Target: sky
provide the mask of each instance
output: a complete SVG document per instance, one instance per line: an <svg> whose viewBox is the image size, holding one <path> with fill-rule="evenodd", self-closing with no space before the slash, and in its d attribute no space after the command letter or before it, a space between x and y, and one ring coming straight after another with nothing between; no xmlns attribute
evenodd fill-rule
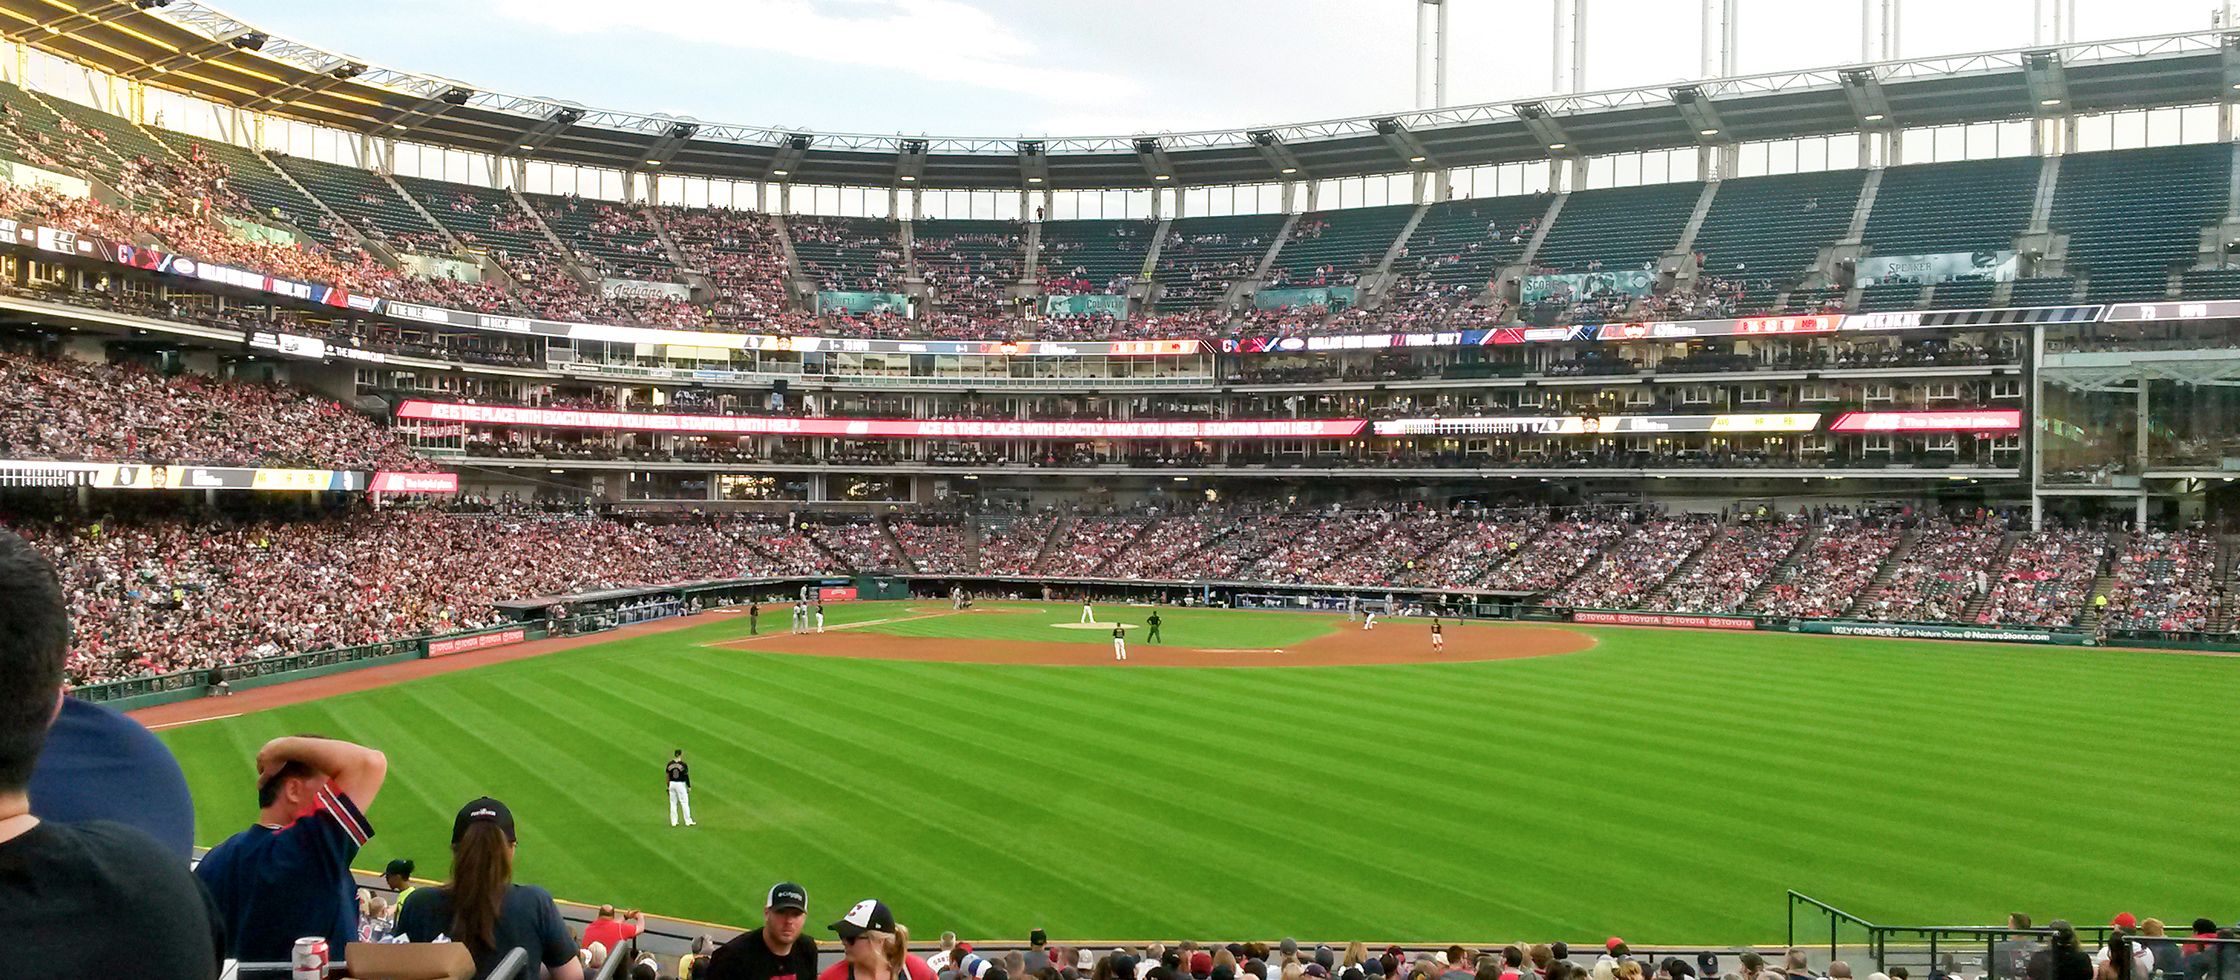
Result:
<svg viewBox="0 0 2240 980"><path fill-rule="evenodd" d="M599 108L691 116L705 121L834 132L955 136L1099 136L1241 128L1414 109L1415 0L628 0L209 0L213 5L265 30L390 67L449 77L481 90L554 98ZM1449 105L1549 94L1552 0L1449 0ZM1585 81L1589 90L1660 84L1701 76L1698 0L1589 0ZM1740 0L1739 74L1859 62L1862 35L1858 0ZM2009 48L2032 43L2032 0L1905 0L1898 49L1907 57ZM2208 29L2217 0L2075 0L2082 40Z"/></svg>

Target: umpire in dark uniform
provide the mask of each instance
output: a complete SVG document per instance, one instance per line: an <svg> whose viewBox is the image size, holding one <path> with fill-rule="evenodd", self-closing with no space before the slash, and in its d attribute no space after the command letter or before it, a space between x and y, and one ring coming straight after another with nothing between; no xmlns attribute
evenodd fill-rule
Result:
<svg viewBox="0 0 2240 980"><path fill-rule="evenodd" d="M758 624L759 618L759 600L750 600L749 616L750 622L750 635L759 635L759 630Z"/></svg>
<svg viewBox="0 0 2240 980"><path fill-rule="evenodd" d="M1151 643L1159 642L1161 638L1160 630L1162 621L1158 613L1154 610L1146 621L1148 631L1145 638L1146 642Z"/></svg>

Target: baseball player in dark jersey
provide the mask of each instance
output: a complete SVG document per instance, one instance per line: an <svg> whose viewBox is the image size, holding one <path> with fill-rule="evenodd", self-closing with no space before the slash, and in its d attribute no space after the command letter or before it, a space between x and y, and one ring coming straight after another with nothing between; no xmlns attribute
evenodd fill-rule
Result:
<svg viewBox="0 0 2240 980"><path fill-rule="evenodd" d="M1112 637L1115 661L1127 661L1125 625L1116 623L1112 631Z"/></svg>
<svg viewBox="0 0 2240 980"><path fill-rule="evenodd" d="M1444 651L1443 623L1435 616L1431 624L1431 636L1432 646L1435 651Z"/></svg>
<svg viewBox="0 0 2240 980"><path fill-rule="evenodd" d="M669 816L672 827L678 826L680 809L684 826L696 826L691 813L689 794L690 787L689 768L683 757L683 750L679 748L665 766L669 805Z"/></svg>
<svg viewBox="0 0 2240 980"><path fill-rule="evenodd" d="M1158 613L1154 611L1149 616L1146 623L1148 630L1146 637L1147 642L1155 643L1160 641L1162 620Z"/></svg>

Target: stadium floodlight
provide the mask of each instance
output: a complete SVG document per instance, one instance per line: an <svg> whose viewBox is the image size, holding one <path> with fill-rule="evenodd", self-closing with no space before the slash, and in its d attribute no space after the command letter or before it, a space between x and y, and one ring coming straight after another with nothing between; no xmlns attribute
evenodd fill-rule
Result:
<svg viewBox="0 0 2240 980"><path fill-rule="evenodd" d="M252 51L260 51L270 38L265 33L252 31L235 36L230 42L232 46L238 49Z"/></svg>
<svg viewBox="0 0 2240 980"><path fill-rule="evenodd" d="M2030 96L2038 113L2044 115L2067 104L2069 100L2064 63L2056 52L2048 49L2025 52L2023 59L2024 76Z"/></svg>
<svg viewBox="0 0 2240 980"><path fill-rule="evenodd" d="M1847 69L1838 74L1842 90L1850 107L1863 128L1876 128L1890 118L1892 111L1879 77L1870 68Z"/></svg>
<svg viewBox="0 0 2240 980"><path fill-rule="evenodd" d="M1169 182L1174 178L1172 161L1159 138L1146 136L1133 139L1133 146L1140 165L1153 182Z"/></svg>
<svg viewBox="0 0 2240 980"><path fill-rule="evenodd" d="M1400 120L1394 117L1384 117L1373 120L1372 125L1386 146L1402 161L1411 167L1429 165L1431 169L1439 169L1427 148Z"/></svg>
<svg viewBox="0 0 2240 980"><path fill-rule="evenodd" d="M349 62L331 69L327 74L336 80L345 81L355 78L368 70L368 66L361 63Z"/></svg>
<svg viewBox="0 0 2240 980"><path fill-rule="evenodd" d="M173 0L134 0L134 4L138 9L145 10L156 9L169 6Z"/></svg>
<svg viewBox="0 0 2240 980"><path fill-rule="evenodd" d="M1572 141L1561 125L1548 111L1545 103L1530 102L1518 104L1515 111L1518 117L1539 143L1548 147L1551 152L1565 153L1571 149Z"/></svg>
<svg viewBox="0 0 2240 980"><path fill-rule="evenodd" d="M1048 176L1048 163L1044 143L1040 140L1019 140L1014 147L1015 156L1021 177L1024 183L1030 185L1044 184Z"/></svg>
<svg viewBox="0 0 2240 980"><path fill-rule="evenodd" d="M1708 144L1722 142L1717 139L1726 127L1708 96L1699 86L1685 85L1672 88L1668 93L1674 105L1690 128L1696 131L1700 142Z"/></svg>
<svg viewBox="0 0 2240 980"><path fill-rule="evenodd" d="M923 174L929 147L928 140L921 138L913 138L901 140L896 160L896 180L901 183L916 183Z"/></svg>
<svg viewBox="0 0 2240 980"><path fill-rule="evenodd" d="M766 171L766 179L782 179L790 177L800 166L813 142L812 134L802 133L790 133L782 140Z"/></svg>
<svg viewBox="0 0 2240 980"><path fill-rule="evenodd" d="M454 106L463 106L475 95L474 91L465 87L453 86L442 93L440 97L444 103Z"/></svg>
<svg viewBox="0 0 2240 980"><path fill-rule="evenodd" d="M1298 174L1301 168L1300 162L1277 133L1271 130L1262 129L1249 132L1248 138L1262 158L1281 176L1289 177Z"/></svg>

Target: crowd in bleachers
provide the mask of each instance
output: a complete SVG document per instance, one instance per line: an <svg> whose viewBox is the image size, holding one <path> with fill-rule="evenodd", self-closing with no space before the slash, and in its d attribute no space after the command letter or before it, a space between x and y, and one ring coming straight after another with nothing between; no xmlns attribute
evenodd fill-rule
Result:
<svg viewBox="0 0 2240 980"><path fill-rule="evenodd" d="M1890 577L1882 591L1859 611L1862 618L1903 622L1960 621L1974 598L1989 593L1991 568L2005 539L2005 522L1979 518L1973 521L1931 520L1918 527L1919 543L1892 565Z"/></svg>
<svg viewBox="0 0 2240 980"><path fill-rule="evenodd" d="M808 523L801 525L805 532L848 569L859 571L886 570L901 570L906 567L888 534L876 521L850 521L833 523Z"/></svg>
<svg viewBox="0 0 2240 980"><path fill-rule="evenodd" d="M1626 521L1596 520L1591 518L1577 517L1548 523L1540 533L1482 580L1480 584L1489 589L1501 591L1540 592L1559 588L1577 572L1625 534Z"/></svg>
<svg viewBox="0 0 2240 980"><path fill-rule="evenodd" d="M1835 514L1826 519L1804 553L1798 556L1791 568L1768 589L1758 610L1771 615L1795 617L1834 617L1844 612L1862 589L1875 577L1887 555L1902 537L1902 530L1888 521L1848 514Z"/></svg>
<svg viewBox="0 0 2240 980"><path fill-rule="evenodd" d="M132 364L94 364L80 360L0 352L0 458L344 469L425 469L388 429L338 402L281 386L222 380L195 373L166 375Z"/></svg>
<svg viewBox="0 0 2240 980"><path fill-rule="evenodd" d="M1550 601L1556 605L1581 608L1632 608L1700 549L1719 528L1715 520L1703 518L1665 518L1647 521L1627 530L1619 544L1608 551L1602 560L1571 581Z"/></svg>
<svg viewBox="0 0 2240 980"><path fill-rule="evenodd" d="M1809 529L1809 522L1797 516L1760 518L1733 524L1708 549L1696 564L1670 582L1661 595L1648 604L1650 608L1685 613L1731 614L1742 611L1751 596L1793 551Z"/></svg>
<svg viewBox="0 0 2240 980"><path fill-rule="evenodd" d="M2108 532L2097 528L2051 528L2042 532L2021 534L1994 577L1991 595L1976 619L1981 624L2038 627L2065 627L2074 625L2085 609L2107 545Z"/></svg>
<svg viewBox="0 0 2240 980"><path fill-rule="evenodd" d="M897 519L888 523L898 544L914 569L922 574L970 574L977 569L961 524L949 521Z"/></svg>
<svg viewBox="0 0 2240 980"><path fill-rule="evenodd" d="M1062 574L1055 572L1042 573L1037 565L1037 560L1052 529L1061 518L1054 512L1044 511L1029 515L985 521L982 525L979 569L982 573L1001 575Z"/></svg>
<svg viewBox="0 0 2240 980"><path fill-rule="evenodd" d="M2209 630L2223 612L2226 595L2217 572L2218 547L2214 536L2202 529L2175 531L2155 531L2132 535L2124 544L2112 569L2115 579L2103 617L2103 628L2174 632Z"/></svg>

